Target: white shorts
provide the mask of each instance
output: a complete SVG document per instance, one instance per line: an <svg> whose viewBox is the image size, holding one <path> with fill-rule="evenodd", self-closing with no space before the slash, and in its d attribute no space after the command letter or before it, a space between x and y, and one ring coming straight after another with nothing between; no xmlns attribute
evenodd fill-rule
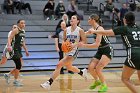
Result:
<svg viewBox="0 0 140 93"><path fill-rule="evenodd" d="M9 52L7 50L7 45L6 45L3 51L3 52L2 56L7 58L8 59L12 58L12 56L14 53L13 52L15 51Z"/></svg>
<svg viewBox="0 0 140 93"><path fill-rule="evenodd" d="M70 56L74 56L72 57L77 58L78 54L78 48L77 48L75 49L74 49L71 51L65 54L65 55Z"/></svg>

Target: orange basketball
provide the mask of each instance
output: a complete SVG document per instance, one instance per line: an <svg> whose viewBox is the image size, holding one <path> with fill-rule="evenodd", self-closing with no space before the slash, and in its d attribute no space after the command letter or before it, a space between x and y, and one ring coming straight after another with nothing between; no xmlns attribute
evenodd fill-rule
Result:
<svg viewBox="0 0 140 93"><path fill-rule="evenodd" d="M72 46L70 42L68 41L64 41L66 42L63 42L61 47L62 49L62 51L66 53L71 51L72 50Z"/></svg>

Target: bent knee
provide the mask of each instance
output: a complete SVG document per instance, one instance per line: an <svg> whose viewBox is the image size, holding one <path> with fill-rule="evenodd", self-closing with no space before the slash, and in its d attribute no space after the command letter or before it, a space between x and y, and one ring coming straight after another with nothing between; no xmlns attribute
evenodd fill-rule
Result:
<svg viewBox="0 0 140 93"><path fill-rule="evenodd" d="M121 78L122 82L126 82L130 81L130 78L122 77Z"/></svg>
<svg viewBox="0 0 140 93"><path fill-rule="evenodd" d="M21 64L20 64L16 66L16 69L21 70L22 66Z"/></svg>
<svg viewBox="0 0 140 93"><path fill-rule="evenodd" d="M59 68L63 67L63 63L58 63L57 66L57 68Z"/></svg>

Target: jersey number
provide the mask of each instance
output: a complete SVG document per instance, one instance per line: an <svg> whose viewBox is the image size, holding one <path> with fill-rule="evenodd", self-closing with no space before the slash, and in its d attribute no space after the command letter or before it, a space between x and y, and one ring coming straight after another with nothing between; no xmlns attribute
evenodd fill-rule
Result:
<svg viewBox="0 0 140 93"><path fill-rule="evenodd" d="M140 40L140 31L136 32L134 31L132 33L133 35L133 39L136 40Z"/></svg>

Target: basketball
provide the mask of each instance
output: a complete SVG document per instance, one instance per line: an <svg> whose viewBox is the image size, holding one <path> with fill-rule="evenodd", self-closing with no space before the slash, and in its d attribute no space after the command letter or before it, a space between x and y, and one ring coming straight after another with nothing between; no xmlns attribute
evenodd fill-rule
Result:
<svg viewBox="0 0 140 93"><path fill-rule="evenodd" d="M64 41L66 42L63 42L61 47L62 49L62 51L66 53L71 51L72 50L72 46L70 42L68 41Z"/></svg>

